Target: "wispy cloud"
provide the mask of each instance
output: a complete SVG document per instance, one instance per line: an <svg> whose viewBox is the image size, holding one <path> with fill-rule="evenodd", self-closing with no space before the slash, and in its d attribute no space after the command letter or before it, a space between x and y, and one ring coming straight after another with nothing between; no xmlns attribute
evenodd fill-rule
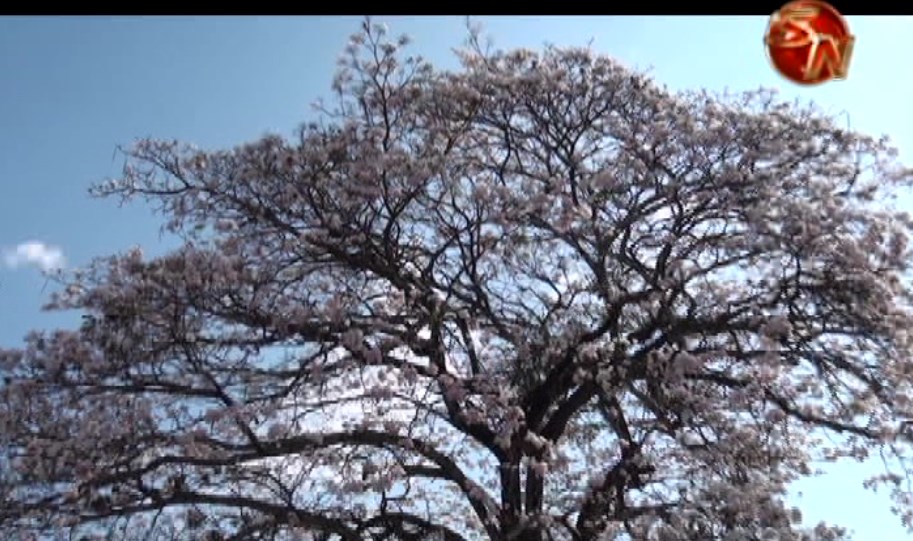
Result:
<svg viewBox="0 0 913 541"><path fill-rule="evenodd" d="M10 248L2 249L3 261L6 266L13 269L23 266L31 265L39 268L44 271L49 271L62 268L65 264L65 259L62 250L56 246L52 246L40 241L27 241Z"/></svg>

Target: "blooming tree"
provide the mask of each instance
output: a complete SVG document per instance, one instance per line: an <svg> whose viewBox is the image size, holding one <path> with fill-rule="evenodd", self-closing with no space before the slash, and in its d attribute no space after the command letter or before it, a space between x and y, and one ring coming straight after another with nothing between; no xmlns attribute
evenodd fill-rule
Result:
<svg viewBox="0 0 913 541"><path fill-rule="evenodd" d="M171 141L142 141L130 150L122 178L95 187L98 194L143 198L155 204L184 245L168 255L146 260L138 250L104 259L64 279L48 308L84 311L80 329L31 333L22 349L0 351L0 538L88 538L385 540L612 541L800 540L800 514L783 500L789 482L812 473L820 461L888 456L886 474L870 481L893 487L903 521L911 523L908 452L901 422L912 415L913 315L907 270L910 217L894 210L889 197L912 180L886 142L847 131L812 108L781 103L764 91L743 96L673 93L610 59L582 49L489 51L473 40L459 53L460 71L442 71L401 51L408 44L367 23L346 50L320 121L303 127L294 142L274 135L227 151L203 151ZM815 539L839 539L840 529L819 525Z"/></svg>

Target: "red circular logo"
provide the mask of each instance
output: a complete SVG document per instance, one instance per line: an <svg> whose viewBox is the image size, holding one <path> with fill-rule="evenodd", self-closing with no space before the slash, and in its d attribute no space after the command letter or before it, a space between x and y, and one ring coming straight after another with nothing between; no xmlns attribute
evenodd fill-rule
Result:
<svg viewBox="0 0 913 541"><path fill-rule="evenodd" d="M808 85L818 84L834 79L845 79L848 71L854 40L842 15L830 5L820 0L796 0L786 4L771 16L765 35L765 43L772 65L782 76L796 83Z"/></svg>

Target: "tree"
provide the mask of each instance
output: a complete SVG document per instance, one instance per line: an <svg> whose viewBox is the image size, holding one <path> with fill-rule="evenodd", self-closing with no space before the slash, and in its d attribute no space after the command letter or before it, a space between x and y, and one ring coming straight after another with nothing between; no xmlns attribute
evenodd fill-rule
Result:
<svg viewBox="0 0 913 541"><path fill-rule="evenodd" d="M80 329L31 333L22 349L2 351L0 525L3 536L104 535L107 530L189 539L474 540L520 541L801 539L798 514L783 501L788 482L811 473L817 460L888 454L899 459L883 477L903 504L909 447L898 428L911 414L912 327L907 240L913 222L887 199L912 180L886 142L843 129L812 107L784 104L764 90L740 96L672 92L607 58L582 49L485 51L474 37L459 54L460 71L441 71L401 52L407 40L392 40L369 22L349 46L333 86L336 101L293 142L275 135L226 151L203 151L174 142L144 140L130 150L122 178L96 186L95 193L151 200L184 242L180 250L148 260L137 250L103 259L67 278L48 308L81 310L87 315ZM818 538L837 539L838 530L820 526Z"/></svg>

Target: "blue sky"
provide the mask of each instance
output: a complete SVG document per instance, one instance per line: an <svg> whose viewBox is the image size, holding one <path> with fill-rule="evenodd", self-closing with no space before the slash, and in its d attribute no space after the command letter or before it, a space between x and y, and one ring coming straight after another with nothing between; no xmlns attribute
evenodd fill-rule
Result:
<svg viewBox="0 0 913 541"><path fill-rule="evenodd" d="M175 138L207 148L229 147L272 131L287 134L312 114L310 103L327 93L337 55L360 22L358 17L273 17L32 18L0 17L0 252L32 240L58 249L70 266L138 244L155 254L170 244L160 239L156 217L138 204L120 208L114 200L93 200L86 195L88 184L118 173L115 147L145 136ZM761 41L767 17L479 17L497 46L584 45L592 39L594 47L635 67L649 68L656 79L675 89L749 90L761 86L779 88L785 98L812 99L831 113L847 112L852 127L869 133L890 135L908 163L913 163L913 74L897 65L913 55L913 18L849 17L857 42L848 80L805 89L781 80L769 67ZM795 499L812 522L823 519L844 524L857 532L857 541L899 541L908 537L890 512L887 494L874 495L861 489L861 479L877 466L848 464L830 467L827 476L799 484ZM0 255L0 346L13 346L31 328L74 324L74 316L41 314L38 309L49 290L36 264L27 264L28 255L42 256L34 245ZM417 51L441 65L454 65L450 50L466 36L462 17L383 17L394 33L410 33ZM43 252L44 262L54 258L54 253Z"/></svg>

